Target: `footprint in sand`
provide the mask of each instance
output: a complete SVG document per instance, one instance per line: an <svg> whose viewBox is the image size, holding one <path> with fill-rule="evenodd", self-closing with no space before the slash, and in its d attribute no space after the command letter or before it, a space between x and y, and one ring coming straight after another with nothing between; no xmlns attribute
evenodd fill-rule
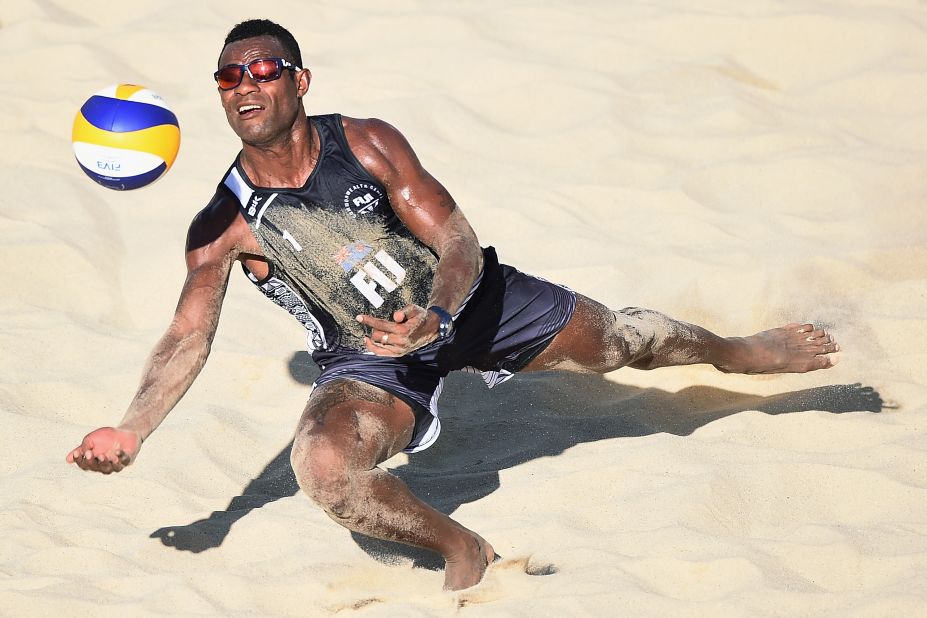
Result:
<svg viewBox="0 0 927 618"><path fill-rule="evenodd" d="M509 596L527 584L522 575L526 574L532 576L546 576L556 574L559 570L557 566L553 564L533 560L531 556L511 559L497 559L489 568L482 582L473 588L460 592L457 601L458 608L471 605L491 602Z"/></svg>

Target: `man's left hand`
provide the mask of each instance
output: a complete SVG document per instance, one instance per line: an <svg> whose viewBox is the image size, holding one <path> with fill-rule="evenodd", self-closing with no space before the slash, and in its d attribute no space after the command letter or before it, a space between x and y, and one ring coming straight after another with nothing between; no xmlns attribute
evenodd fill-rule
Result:
<svg viewBox="0 0 927 618"><path fill-rule="evenodd" d="M357 315L357 321L370 328L371 332L365 339L365 347L376 355L396 357L405 355L430 343L437 339L440 320L436 314L416 305L409 305L394 312L392 321L379 319L369 315Z"/></svg>

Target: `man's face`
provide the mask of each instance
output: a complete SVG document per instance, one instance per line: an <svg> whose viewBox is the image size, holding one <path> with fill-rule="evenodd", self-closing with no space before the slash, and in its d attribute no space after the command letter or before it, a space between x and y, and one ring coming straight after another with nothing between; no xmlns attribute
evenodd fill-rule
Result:
<svg viewBox="0 0 927 618"><path fill-rule="evenodd" d="M245 144L260 146L271 144L292 127L300 111L300 98L304 92L299 91L293 72L285 69L280 78L269 82L257 83L245 72L239 85L228 91L219 90L221 101L230 126ZM222 52L219 61L220 67L230 64L248 64L256 59L278 57L293 62L275 38L266 36L247 39L229 44Z"/></svg>

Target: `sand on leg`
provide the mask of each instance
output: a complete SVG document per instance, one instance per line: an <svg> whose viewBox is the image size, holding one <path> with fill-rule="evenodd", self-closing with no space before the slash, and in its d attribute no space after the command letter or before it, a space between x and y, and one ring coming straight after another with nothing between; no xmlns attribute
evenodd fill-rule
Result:
<svg viewBox="0 0 927 618"><path fill-rule="evenodd" d="M630 308L614 311L587 297L577 294L577 309L570 321L545 350L526 367L527 371L558 369L586 372L604 373L626 366L642 369L706 363L728 373L799 373L832 367L837 360L831 355L839 350L839 346L830 335L810 324L793 323L746 337L721 337L699 326L676 320L658 312L646 309Z"/></svg>
<svg viewBox="0 0 927 618"><path fill-rule="evenodd" d="M440 553L446 560L445 589L456 590L472 586L480 581L494 555L491 545L478 535L415 497L401 480L376 466L404 448L411 438L415 417L409 405L379 388L350 380L339 380L322 385L314 391L299 423L291 455L291 462L300 488L336 522L354 531L371 536L425 548Z"/></svg>

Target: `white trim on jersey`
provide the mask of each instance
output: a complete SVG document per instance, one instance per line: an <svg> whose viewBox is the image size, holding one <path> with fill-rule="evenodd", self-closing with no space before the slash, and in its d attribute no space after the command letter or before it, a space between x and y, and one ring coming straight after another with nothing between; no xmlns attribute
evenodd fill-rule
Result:
<svg viewBox="0 0 927 618"><path fill-rule="evenodd" d="M272 193L263 205L257 215L255 222L255 230L260 228L262 218L266 210L271 203L277 197L278 193Z"/></svg>
<svg viewBox="0 0 927 618"><path fill-rule="evenodd" d="M285 281L273 276L261 284L256 276L245 267L245 273L249 280L256 285L261 292L273 302L295 317L307 331L307 348L310 353L318 349L328 349L323 326L302 299Z"/></svg>
<svg viewBox="0 0 927 618"><path fill-rule="evenodd" d="M321 324L312 313L313 312L307 310L308 319L314 324L314 329L304 322L303 325L307 330L307 350L311 353L318 349L322 350L327 349L324 330Z"/></svg>
<svg viewBox="0 0 927 618"><path fill-rule="evenodd" d="M224 183L238 198L243 207L247 207L247 204L254 192L246 183L236 168L232 167L231 171L225 178Z"/></svg>

